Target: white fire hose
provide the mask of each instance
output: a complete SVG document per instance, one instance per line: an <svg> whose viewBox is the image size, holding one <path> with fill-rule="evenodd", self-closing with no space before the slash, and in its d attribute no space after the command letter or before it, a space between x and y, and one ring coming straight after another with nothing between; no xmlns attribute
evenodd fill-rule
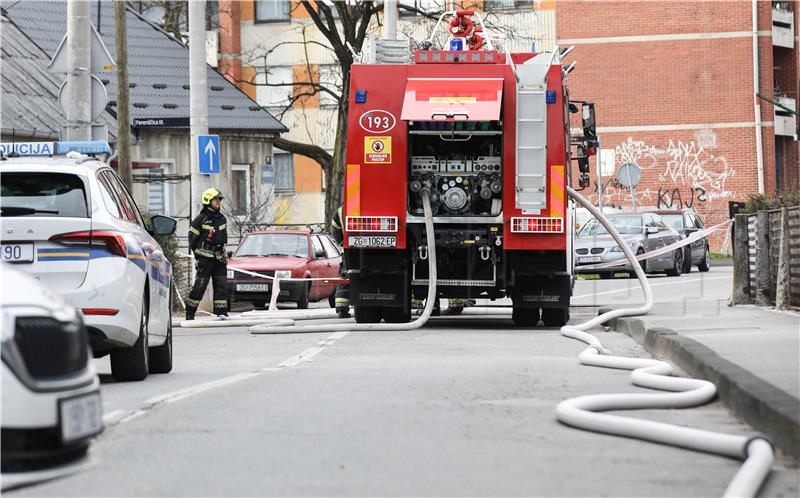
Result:
<svg viewBox="0 0 800 498"><path fill-rule="evenodd" d="M716 397L716 387L708 381L670 376L673 366L663 361L612 356L596 337L584 331L618 317L646 314L653 306L653 295L645 275L635 256L613 225L586 199L568 186L569 195L590 211L605 227L623 251L641 283L646 302L638 307L613 310L578 325L566 325L561 328L562 335L582 341L590 346L579 355L579 361L586 365L631 370L634 385L672 392L656 394L603 394L582 396L563 401L556 407L557 417L562 423L587 430L630 437L738 458L745 460L725 491L725 497L754 497L769 473L774 456L771 443L763 435L739 436L596 412L652 408L679 408L703 405Z"/></svg>

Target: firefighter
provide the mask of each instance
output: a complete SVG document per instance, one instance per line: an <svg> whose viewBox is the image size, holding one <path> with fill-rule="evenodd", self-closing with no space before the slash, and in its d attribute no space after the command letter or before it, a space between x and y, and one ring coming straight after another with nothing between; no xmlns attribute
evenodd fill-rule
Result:
<svg viewBox="0 0 800 498"><path fill-rule="evenodd" d="M348 318L351 316L349 311L350 305L350 288L349 284L340 284L336 286L335 297L335 306L338 318ZM343 246L344 235L343 230L343 223L342 208L340 207L337 211L331 223L332 234L339 245ZM341 276L345 279L347 275L346 268L344 259L343 258L341 269Z"/></svg>
<svg viewBox="0 0 800 498"><path fill-rule="evenodd" d="M203 207L200 213L191 223L189 230L189 245L195 256L197 272L195 281L186 303L186 320L193 320L196 312L209 281L213 278L213 311L216 316L226 317L228 313L227 290L227 260L225 252L225 245L227 241L227 221L225 217L220 211L220 203L223 198L220 192L214 188L209 188L202 193L201 200Z"/></svg>

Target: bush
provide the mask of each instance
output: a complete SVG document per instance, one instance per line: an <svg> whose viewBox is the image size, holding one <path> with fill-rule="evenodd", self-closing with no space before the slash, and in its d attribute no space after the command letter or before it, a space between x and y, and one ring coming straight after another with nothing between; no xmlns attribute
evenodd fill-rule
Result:
<svg viewBox="0 0 800 498"><path fill-rule="evenodd" d="M153 235L153 237L158 243L160 245L165 257L172 264L173 284L174 286L175 275L178 275L183 270L185 263L183 258L179 258L177 254L178 248L178 241L176 233L174 231L172 234L166 235ZM155 213L147 212L145 218L149 229L151 226L150 219ZM173 295L174 304L178 303L177 298ZM173 289L176 294L178 289Z"/></svg>
<svg viewBox="0 0 800 498"><path fill-rule="evenodd" d="M778 209L784 207L791 207L800 205L800 190L796 189L789 189L770 197L763 194L755 193L749 194L749 199L745 206L740 212L743 214L748 214L755 213L762 210L767 210Z"/></svg>

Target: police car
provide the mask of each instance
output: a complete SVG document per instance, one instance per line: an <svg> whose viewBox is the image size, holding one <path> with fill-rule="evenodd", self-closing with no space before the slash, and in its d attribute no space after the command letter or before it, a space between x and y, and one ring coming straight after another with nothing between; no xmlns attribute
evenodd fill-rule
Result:
<svg viewBox="0 0 800 498"><path fill-rule="evenodd" d="M99 381L90 358L86 332L78 313L38 281L6 264L0 264L0 275L2 279L0 315L2 335L2 461L2 490L20 485L69 474L82 466L92 437L103 429Z"/></svg>
<svg viewBox="0 0 800 498"><path fill-rule="evenodd" d="M122 181L107 164L86 154L110 153L106 142L44 142L22 148L20 144L0 144L0 149L5 153L29 150L54 155L47 157L5 157L0 163L0 220L2 224L0 260L40 280L82 313L95 358L110 354L112 377L119 381L142 380L150 373L166 373L172 369L171 289L172 267L153 235L168 235L175 230L176 220L159 215L144 219Z"/></svg>

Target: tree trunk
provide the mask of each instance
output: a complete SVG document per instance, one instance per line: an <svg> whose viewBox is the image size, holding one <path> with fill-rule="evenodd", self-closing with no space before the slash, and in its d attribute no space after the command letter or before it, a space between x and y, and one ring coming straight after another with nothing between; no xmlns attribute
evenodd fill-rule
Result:
<svg viewBox="0 0 800 498"><path fill-rule="evenodd" d="M339 208L343 206L343 193L346 157L347 127L349 104L349 82L350 78L349 71L345 71L343 77L343 93L337 116L337 131L334 146L333 161L326 177L325 216L326 229L330 230L331 221Z"/></svg>

